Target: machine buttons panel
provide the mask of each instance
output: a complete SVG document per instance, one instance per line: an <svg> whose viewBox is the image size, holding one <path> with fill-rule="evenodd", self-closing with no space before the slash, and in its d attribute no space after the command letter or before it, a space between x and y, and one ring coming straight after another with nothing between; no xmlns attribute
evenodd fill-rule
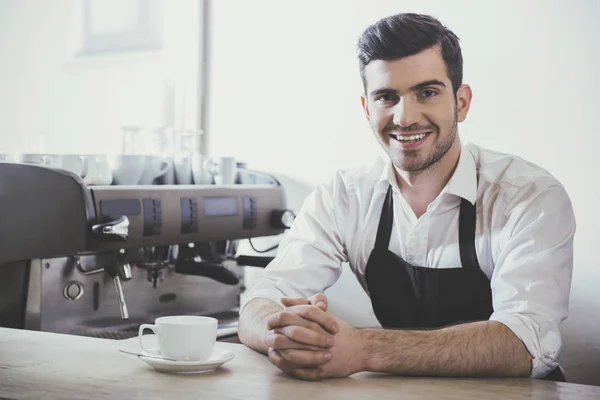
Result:
<svg viewBox="0 0 600 400"><path fill-rule="evenodd" d="M100 206L100 211L101 215L106 216L137 215L141 214L140 203L138 199L113 199L111 200L102 200L99 202Z"/></svg>
<svg viewBox="0 0 600 400"><path fill-rule="evenodd" d="M143 198L143 217L144 221L143 232L143 236L151 236L160 235L162 226L162 212L161 203L159 199L155 199Z"/></svg>
<svg viewBox="0 0 600 400"><path fill-rule="evenodd" d="M249 230L250 229L255 229L257 226L258 212L257 205L255 197L247 196L243 196L242 200L243 202L243 229Z"/></svg>
<svg viewBox="0 0 600 400"><path fill-rule="evenodd" d="M187 234L194 233L198 232L198 211L197 200L194 198L181 198L181 234Z"/></svg>

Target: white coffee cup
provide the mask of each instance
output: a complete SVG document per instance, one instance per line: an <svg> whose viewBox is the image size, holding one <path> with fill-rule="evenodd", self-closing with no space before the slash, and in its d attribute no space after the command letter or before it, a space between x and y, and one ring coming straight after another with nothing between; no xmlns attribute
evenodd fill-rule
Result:
<svg viewBox="0 0 600 400"><path fill-rule="evenodd" d="M191 160L191 167L193 179L193 183L197 185L208 185L213 184L214 176L217 170L218 166L212 159L210 156L198 154L193 154Z"/></svg>
<svg viewBox="0 0 600 400"><path fill-rule="evenodd" d="M140 185L152 185L158 182L155 181L168 179L167 177L171 175L172 171L172 162L167 158L159 156L154 156L146 155L145 160L144 170L139 182Z"/></svg>
<svg viewBox="0 0 600 400"><path fill-rule="evenodd" d="M19 154L13 153L11 154L0 154L0 162L18 163L19 161Z"/></svg>
<svg viewBox="0 0 600 400"><path fill-rule="evenodd" d="M85 158L84 156L72 154L61 155L61 160L60 162L61 168L74 174L80 177L84 176Z"/></svg>
<svg viewBox="0 0 600 400"><path fill-rule="evenodd" d="M29 153L24 153L19 155L19 159L20 163L41 165L54 168L61 168L61 155L55 154Z"/></svg>
<svg viewBox="0 0 600 400"><path fill-rule="evenodd" d="M237 165L236 161L234 157L220 157L218 164L218 173L215 177L215 183L219 185L230 185L234 184L236 179L237 173Z"/></svg>
<svg viewBox="0 0 600 400"><path fill-rule="evenodd" d="M85 173L83 177L83 182L87 185L110 185L113 179L112 172L106 155L84 155L85 165Z"/></svg>
<svg viewBox="0 0 600 400"><path fill-rule="evenodd" d="M177 184L184 185L189 185L193 183L192 166L192 156L188 155L174 155L174 164L175 179Z"/></svg>
<svg viewBox="0 0 600 400"><path fill-rule="evenodd" d="M113 175L113 183L116 185L138 185L143 175L146 162L146 156L142 155L122 154L124 155L112 155L107 158Z"/></svg>
<svg viewBox="0 0 600 400"><path fill-rule="evenodd" d="M139 329L139 333L140 347L147 353L172 359L179 361L205 361L209 359L216 341L218 321L213 317L184 315L185 316L168 316L157 318L154 325L150 324L142 324ZM144 347L142 336L144 329L149 329L153 331L157 337L160 349L159 352Z"/></svg>

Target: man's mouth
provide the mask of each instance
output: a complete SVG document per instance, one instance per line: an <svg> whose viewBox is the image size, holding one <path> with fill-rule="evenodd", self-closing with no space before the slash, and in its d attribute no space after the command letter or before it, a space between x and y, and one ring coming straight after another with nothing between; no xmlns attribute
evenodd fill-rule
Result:
<svg viewBox="0 0 600 400"><path fill-rule="evenodd" d="M397 140L403 142L414 142L418 141L422 139L426 136L426 133L420 133L422 134L408 135L402 135L398 134L398 135L393 134L389 136L391 136Z"/></svg>
<svg viewBox="0 0 600 400"><path fill-rule="evenodd" d="M427 135L431 133L432 132L421 132L423 133L411 134L389 134L389 136L395 140L396 140L401 143L407 143L405 144L416 143L422 141Z"/></svg>

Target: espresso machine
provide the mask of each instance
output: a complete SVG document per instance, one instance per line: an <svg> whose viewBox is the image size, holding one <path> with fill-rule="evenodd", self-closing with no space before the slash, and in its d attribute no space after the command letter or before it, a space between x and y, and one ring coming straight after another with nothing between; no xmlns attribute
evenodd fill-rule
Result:
<svg viewBox="0 0 600 400"><path fill-rule="evenodd" d="M251 184L215 185L174 185L88 186L76 175L65 170L35 165L0 162L0 326L6 327L117 339L136 336L139 325L164 315L208 315L219 319L218 338L222 340L236 336L240 297L244 289L243 266L266 266L271 258L237 254L239 240L282 234L292 223L293 213L287 209L284 191L275 179L250 177Z"/></svg>

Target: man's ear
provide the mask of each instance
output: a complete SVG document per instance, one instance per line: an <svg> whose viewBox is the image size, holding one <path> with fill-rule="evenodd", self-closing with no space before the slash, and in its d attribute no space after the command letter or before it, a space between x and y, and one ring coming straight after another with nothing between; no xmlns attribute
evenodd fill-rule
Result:
<svg viewBox="0 0 600 400"><path fill-rule="evenodd" d="M370 114L366 97L364 96L366 95L361 95L361 104L364 111L366 117L369 122L370 120Z"/></svg>
<svg viewBox="0 0 600 400"><path fill-rule="evenodd" d="M466 119L470 106L472 98L472 92L470 86L466 84L462 84L459 88L456 95L457 112L458 122L462 122Z"/></svg>

